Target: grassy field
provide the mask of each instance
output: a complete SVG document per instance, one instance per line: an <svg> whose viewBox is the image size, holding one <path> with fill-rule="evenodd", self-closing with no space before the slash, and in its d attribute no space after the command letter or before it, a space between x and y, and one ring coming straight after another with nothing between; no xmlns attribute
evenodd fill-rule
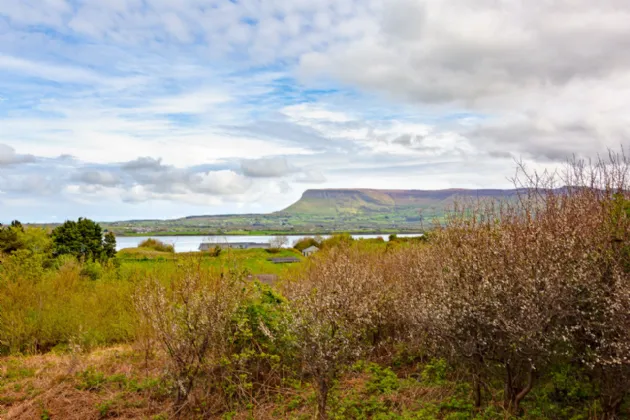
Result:
<svg viewBox="0 0 630 420"><path fill-rule="evenodd" d="M142 267L149 268L159 265L168 267L173 266L173 262L180 260L196 259L204 266L214 268L218 270L224 268L237 268L244 270L253 275L282 275L295 268L298 264L276 264L268 260L273 258L292 257L303 259L301 253L292 249L283 249L278 252L272 252L262 249L239 250L235 249L225 250L218 256L213 256L208 253L197 252L185 253L175 253L161 252L146 248L131 248L120 250L117 257L126 269Z"/></svg>

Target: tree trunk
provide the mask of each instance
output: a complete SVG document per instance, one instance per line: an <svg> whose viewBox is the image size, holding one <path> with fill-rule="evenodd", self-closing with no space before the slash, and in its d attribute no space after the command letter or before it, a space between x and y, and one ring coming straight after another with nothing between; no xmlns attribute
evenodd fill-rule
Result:
<svg viewBox="0 0 630 420"><path fill-rule="evenodd" d="M520 385L514 383L515 381L514 375L509 364L505 364L506 372L505 393L504 400L504 408L513 414L518 416L520 409L520 404L533 388L534 376L534 368L530 366L527 375L527 381L524 387L520 389Z"/></svg>
<svg viewBox="0 0 630 420"><path fill-rule="evenodd" d="M476 372L473 376L473 383L474 403L476 408L480 408L481 406L481 382L478 374Z"/></svg>
<svg viewBox="0 0 630 420"><path fill-rule="evenodd" d="M318 420L327 420L327 401L329 390L329 385L327 379L318 379L318 409L317 416Z"/></svg>
<svg viewBox="0 0 630 420"><path fill-rule="evenodd" d="M521 401L527 396L533 387L534 375L534 369L530 366L528 371L527 382L525 386L514 398L514 413L518 413Z"/></svg>
<svg viewBox="0 0 630 420"><path fill-rule="evenodd" d="M482 402L482 389L481 391L482 384L481 375L483 363L483 359L480 353L476 352L473 357L475 362L475 366L473 368L473 383L474 403L476 408L481 408Z"/></svg>
<svg viewBox="0 0 630 420"><path fill-rule="evenodd" d="M511 406L514 398L513 379L512 374L511 367L508 362L505 365L506 375L504 387L504 408L509 411L513 408Z"/></svg>
<svg viewBox="0 0 630 420"><path fill-rule="evenodd" d="M602 401L603 420L615 420L619 417L617 415L620 407L623 401L623 395L616 398L610 397Z"/></svg>

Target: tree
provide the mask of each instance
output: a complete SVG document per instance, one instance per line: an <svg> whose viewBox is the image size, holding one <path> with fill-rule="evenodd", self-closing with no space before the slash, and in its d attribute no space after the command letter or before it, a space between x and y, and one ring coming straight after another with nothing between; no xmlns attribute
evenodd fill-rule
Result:
<svg viewBox="0 0 630 420"><path fill-rule="evenodd" d="M0 252L4 253L9 254L17 250L22 248L22 242L20 236L24 233L24 229L22 225L19 221L15 220L8 226L2 226L0 223Z"/></svg>
<svg viewBox="0 0 630 420"><path fill-rule="evenodd" d="M371 263L368 256L346 247L334 248L323 258L316 259L301 276L299 281L288 284L286 292L291 302L292 310L291 329L297 340L296 344L301 355L305 371L310 375L314 383L318 399L318 419L323 420L327 418L327 403L330 390L344 367L349 365L364 353L370 345L368 339L369 333L375 329L381 308L378 303L383 302L382 294L389 289L382 284L383 277L377 267Z"/></svg>
<svg viewBox="0 0 630 420"><path fill-rule="evenodd" d="M320 247L320 242L318 242L315 238L309 237L305 237L295 242L293 247L300 252L312 246Z"/></svg>
<svg viewBox="0 0 630 420"><path fill-rule="evenodd" d="M104 253L106 258L111 258L115 257L116 253L116 238L113 232L109 232L105 235L104 239L103 244Z"/></svg>
<svg viewBox="0 0 630 420"><path fill-rule="evenodd" d="M67 221L52 232L53 246L53 255L57 256L66 254L75 256L78 258L97 260L103 253L104 249L102 229L98 224L89 219L83 218L79 218L77 222L73 221Z"/></svg>
<svg viewBox="0 0 630 420"><path fill-rule="evenodd" d="M288 240L287 236L277 236L269 242L272 249L278 249L283 247L288 244L289 240Z"/></svg>

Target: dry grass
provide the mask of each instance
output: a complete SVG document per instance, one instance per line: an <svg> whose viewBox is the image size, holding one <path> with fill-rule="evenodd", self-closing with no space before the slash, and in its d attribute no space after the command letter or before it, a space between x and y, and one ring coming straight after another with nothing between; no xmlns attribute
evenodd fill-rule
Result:
<svg viewBox="0 0 630 420"><path fill-rule="evenodd" d="M0 419L32 419L49 418L73 420L98 419L114 416L123 419L149 418L154 415L163 414L170 416L172 404L158 391L157 386L137 386L129 384L158 383L162 370L160 358L145 360L129 346L120 346L95 351L86 355L66 354L60 355L51 353L39 356L23 357L9 357L0 360Z"/></svg>
<svg viewBox="0 0 630 420"><path fill-rule="evenodd" d="M164 374L165 356L157 356L146 359L140 349L129 346L118 346L109 348L99 349L88 354L51 354L23 357L9 357L0 359L0 419L42 419L95 420L107 418L130 419L149 419L192 418L191 411L177 412L175 395L158 392L156 385L136 389L128 383L140 384L144 381L158 381ZM306 419L312 418L315 408L315 392L312 386L304 383L296 388L283 388L275 399L231 412L229 418L236 420ZM376 396L378 400L390 405L393 412L401 413L406 410L417 410L428 404L435 404L449 399L454 395L455 389L453 381L442 385L426 384L412 380L393 393ZM370 380L370 373L362 372L348 372L342 375L335 392L337 402L342 402L353 398L359 402L368 397L367 385ZM417 370L408 366L398 372L400 378L418 374ZM225 418L224 413L202 418ZM300 400L299 404L291 407L291 400Z"/></svg>

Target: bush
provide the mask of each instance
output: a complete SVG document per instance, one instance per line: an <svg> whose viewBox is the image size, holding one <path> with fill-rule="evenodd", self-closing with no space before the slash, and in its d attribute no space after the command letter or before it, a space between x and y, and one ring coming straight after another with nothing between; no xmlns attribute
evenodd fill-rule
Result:
<svg viewBox="0 0 630 420"><path fill-rule="evenodd" d="M140 248L146 248L154 250L159 252L163 252L174 253L175 251L174 245L165 243L157 239L152 238L148 238L140 243L138 246Z"/></svg>
<svg viewBox="0 0 630 420"><path fill-rule="evenodd" d="M293 247L295 249L301 252L302 251L312 246L320 247L320 242L318 242L315 238L311 237L306 237L296 241Z"/></svg>
<svg viewBox="0 0 630 420"><path fill-rule="evenodd" d="M350 234L346 233L336 234L322 241L320 245L321 249L328 249L338 247L349 246L354 242L354 238Z"/></svg>
<svg viewBox="0 0 630 420"><path fill-rule="evenodd" d="M102 267L97 263L82 264L73 256L60 257L51 268L44 268L45 256L21 250L6 259L0 268L0 353L36 353L48 351L54 347L63 347L73 344L85 349L98 345L111 344L133 340L136 334L136 321L130 298L134 286L128 277L122 277L114 265ZM92 280L95 271L100 273L100 280L96 282Z"/></svg>
<svg viewBox="0 0 630 420"><path fill-rule="evenodd" d="M390 306L386 298L389 290L383 282L384 278L374 261L369 259L369 255L352 248L339 246L315 258L305 272L300 274L298 280L287 285L287 294L291 300L292 312L291 325L306 373L310 375L314 383L318 398L318 418L323 419L327 418L327 405L329 393L342 368L360 357L371 344L368 339L370 333L377 329L382 320L381 305Z"/></svg>
<svg viewBox="0 0 630 420"><path fill-rule="evenodd" d="M184 262L167 284L163 279L149 278L134 296L134 302L143 323L150 327L169 357L169 372L177 385L178 403L183 404L189 399L197 381L211 377L211 373L219 370L229 352L231 323L243 298L244 291L240 277L227 274L218 275L204 269L192 260Z"/></svg>
<svg viewBox="0 0 630 420"><path fill-rule="evenodd" d="M80 272L81 276L82 276L91 280L97 280L101 278L103 270L101 266L98 262L93 262L87 261L83 266Z"/></svg>

